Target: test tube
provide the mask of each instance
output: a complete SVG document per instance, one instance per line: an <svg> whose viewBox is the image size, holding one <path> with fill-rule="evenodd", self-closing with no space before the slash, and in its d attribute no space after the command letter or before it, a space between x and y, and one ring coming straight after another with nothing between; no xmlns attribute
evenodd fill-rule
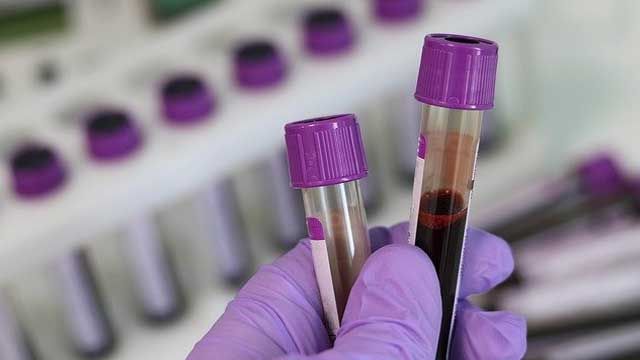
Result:
<svg viewBox="0 0 640 360"><path fill-rule="evenodd" d="M515 242L537 233L571 222L579 218L622 201L626 198L627 183L623 171L612 156L603 153L596 154L581 162L568 174L556 179L546 180L531 183L526 187L504 201L498 202L484 211L478 221L486 229L510 242Z"/></svg>
<svg viewBox="0 0 640 360"><path fill-rule="evenodd" d="M10 298L0 291L0 359L7 360L35 360L37 357L34 352L30 342L23 329L15 313L15 309Z"/></svg>
<svg viewBox="0 0 640 360"><path fill-rule="evenodd" d="M497 308L519 313L527 318L528 337L536 337L566 334L578 330L584 330L597 328L607 324L615 324L635 319L640 319L640 288L637 283L640 276L640 265L637 260L598 272L574 278L569 281L548 281L528 284L522 287L505 290L497 301Z"/></svg>
<svg viewBox="0 0 640 360"><path fill-rule="evenodd" d="M636 320L631 320L621 324L606 325L590 331L579 331L561 336L552 336L538 340L528 340L527 359L535 360L628 360L640 358L640 321Z"/></svg>
<svg viewBox="0 0 640 360"><path fill-rule="evenodd" d="M366 158L359 127L354 115L344 114L289 123L285 127L285 137L291 182L291 186L302 190L305 207L306 221L311 245L314 268L323 306L326 323L330 336L335 337L344 311L350 290L371 251L367 228L366 216L359 183L367 174Z"/></svg>
<svg viewBox="0 0 640 360"><path fill-rule="evenodd" d="M248 240L241 222L237 195L234 193L232 181L229 177L218 181L200 195L196 200L194 205L198 214L200 228L204 233L206 240L210 242L211 251L220 275L225 283L231 285L237 285L244 281L251 271L252 261L249 251ZM213 92L201 78L194 74L178 74L170 77L165 81L160 90L161 108L165 121L176 126L197 125L207 120L214 113L216 104Z"/></svg>
<svg viewBox="0 0 640 360"><path fill-rule="evenodd" d="M56 259L56 272L61 288L61 294L64 307L67 330L74 346L79 353L89 356L95 356L107 353L115 346L115 336L104 306L101 300L93 273L85 251L78 248ZM26 199L34 199L52 195L64 185L67 176L65 167L56 153L46 145L31 143L23 146L16 151L11 160L11 164L14 192L18 197Z"/></svg>
<svg viewBox="0 0 640 360"><path fill-rule="evenodd" d="M514 256L517 260L516 265L516 271L518 278L524 282L537 281L556 281L564 279L575 278L583 275L610 269L622 264L640 259L640 242L636 240L640 230L640 183L636 180L629 183L629 190L624 201L600 212L609 211L608 215L603 214L581 221L577 220L559 228L552 229L526 239L513 245Z"/></svg>
<svg viewBox="0 0 640 360"><path fill-rule="evenodd" d="M273 236L278 246L285 249L291 248L304 236L305 228L302 200L294 190L289 187L288 171L286 163L286 155L283 150L279 150L266 161L265 167L260 170L264 172L263 178L272 206L268 209L273 221ZM241 43L234 50L233 60L235 85L246 93L250 92L258 96L263 95L267 91L273 91L285 81L287 73L287 65L284 55L278 47L269 40L261 39L253 39Z"/></svg>
<svg viewBox="0 0 640 360"><path fill-rule="evenodd" d="M124 245L126 249L126 259L133 275L136 289L143 315L151 322L158 323L172 319L181 314L184 306L183 297L177 281L177 277L169 258L167 251L160 238L152 216L140 215L131 220L124 229ZM96 111L88 116L85 127L87 152L95 163L103 165L126 160L135 154L142 144L142 134L131 117L126 111L118 108L104 108Z"/></svg>
<svg viewBox="0 0 640 360"><path fill-rule="evenodd" d="M414 244L424 250L432 260L439 278L443 306L441 327L436 359L445 359L449 357L450 342L453 332L467 221L468 209L474 182L475 168L483 111L493 108L493 103L498 54L498 46L495 42L475 37L446 34L432 34L425 37L415 96L422 105L422 122L419 137L409 230L409 243Z"/></svg>
<svg viewBox="0 0 640 360"><path fill-rule="evenodd" d="M340 7L325 6L311 9L306 13L303 22L303 42L305 53L312 58L327 61L334 59L338 59L351 53L355 46L357 38L354 24L347 14ZM369 175L361 180L360 184L365 206L369 212L374 211L380 205L382 190L380 183L380 177L376 172L377 166L376 162L378 154L374 152L374 147L368 147L367 156L369 160ZM369 116L362 124L362 130L366 143L372 139L371 122L375 120L372 116L378 112L372 111L365 111Z"/></svg>

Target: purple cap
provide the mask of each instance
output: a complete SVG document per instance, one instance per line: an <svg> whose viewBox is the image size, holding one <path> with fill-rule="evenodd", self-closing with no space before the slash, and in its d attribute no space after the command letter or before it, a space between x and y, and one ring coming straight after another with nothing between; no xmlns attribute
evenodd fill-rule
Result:
<svg viewBox="0 0 640 360"><path fill-rule="evenodd" d="M597 154L582 162L577 167L576 172L579 177L580 186L582 190L591 195L597 197L604 197L612 195L624 190L627 184L624 176L620 167L614 159L609 154Z"/></svg>
<svg viewBox="0 0 640 360"><path fill-rule="evenodd" d="M493 108L498 55L498 46L495 42L475 37L447 34L432 34L425 37L415 94L415 98L421 102L431 105L455 109L474 110L485 110Z"/></svg>
<svg viewBox="0 0 640 360"><path fill-rule="evenodd" d="M113 160L122 158L132 153L139 148L142 138L139 130L126 112L118 109L104 109L95 112L88 117L86 124L86 146L89 153L94 160Z"/></svg>
<svg viewBox="0 0 640 360"><path fill-rule="evenodd" d="M199 76L191 74L183 74L179 75L174 75L164 82L160 90L161 94L162 108L166 120L172 123L179 124L184 124L198 122L204 120L208 115L212 113L215 107L215 100L213 95L205 83Z"/></svg>
<svg viewBox="0 0 640 360"><path fill-rule="evenodd" d="M243 88L263 88L272 86L278 84L285 78L286 72L286 64L284 58L279 50L275 45L268 41L262 40L248 42L242 44L235 49L234 56L234 74L236 83Z"/></svg>
<svg viewBox="0 0 640 360"><path fill-rule="evenodd" d="M48 194L59 188L64 183L66 176L66 171L60 159L53 150L46 146L38 144L27 144L18 149L11 157L11 167L14 192L19 196L25 198L34 198Z"/></svg>
<svg viewBox="0 0 640 360"><path fill-rule="evenodd" d="M313 55L317 55L322 56L343 53L351 49L355 38L352 24L348 18L339 8L319 8L311 10L304 16L304 45L307 52Z"/></svg>
<svg viewBox="0 0 640 360"><path fill-rule="evenodd" d="M415 18L422 11L424 0L374 0L374 10L376 18L384 22L403 22Z"/></svg>
<svg viewBox="0 0 640 360"><path fill-rule="evenodd" d="M343 114L306 120L290 123L285 126L285 137L291 182L291 186L295 188L305 188L338 184L362 178L367 175L367 167L365 151L359 127L354 114Z"/></svg>

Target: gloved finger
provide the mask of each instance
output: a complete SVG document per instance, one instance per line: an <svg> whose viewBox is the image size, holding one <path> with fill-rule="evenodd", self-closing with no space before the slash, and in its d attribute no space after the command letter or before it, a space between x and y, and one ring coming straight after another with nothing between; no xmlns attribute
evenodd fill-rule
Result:
<svg viewBox="0 0 640 360"><path fill-rule="evenodd" d="M428 359L434 357L441 317L441 302L438 282L433 265L425 254L414 246L393 244L382 248L373 254L367 261L353 287L342 320L342 324L332 349L310 359L366 359L370 360L395 359Z"/></svg>
<svg viewBox="0 0 640 360"><path fill-rule="evenodd" d="M481 230L471 227L467 231L467 235L465 252L463 260L463 269L459 296L463 298L469 295L486 292L502 282L512 273L514 266L513 256L510 247L503 239ZM408 222L402 222L391 227L392 243L407 243L408 239Z"/></svg>
<svg viewBox="0 0 640 360"><path fill-rule="evenodd" d="M496 236L481 230L470 227L467 231L467 237L466 241L460 290L459 297L464 298L472 294L478 294L488 291L505 280L512 272L514 268L514 259L509 245L502 239Z"/></svg>
<svg viewBox="0 0 640 360"><path fill-rule="evenodd" d="M521 360L526 351L526 322L523 317L506 311L500 311L490 312L481 310L465 300L461 300L457 308L456 327L452 347L453 360Z"/></svg>
<svg viewBox="0 0 640 360"><path fill-rule="evenodd" d="M390 230L392 235L392 243L397 244L408 244L408 232L409 226L408 222L402 222L391 226Z"/></svg>
<svg viewBox="0 0 640 360"><path fill-rule="evenodd" d="M289 353L312 354L328 348L330 344L323 322L323 315L319 292L314 273L309 240L303 240L293 249L270 265L263 266L247 283L229 304L225 312L200 342L197 343L187 360L223 359L269 359Z"/></svg>
<svg viewBox="0 0 640 360"><path fill-rule="evenodd" d="M391 244L392 240L392 236L391 232L389 228L380 226L369 229L369 234L372 253L387 245Z"/></svg>

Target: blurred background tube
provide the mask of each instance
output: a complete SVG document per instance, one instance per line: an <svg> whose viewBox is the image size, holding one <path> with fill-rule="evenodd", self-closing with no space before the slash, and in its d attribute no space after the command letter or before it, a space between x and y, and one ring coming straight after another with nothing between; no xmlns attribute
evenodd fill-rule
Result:
<svg viewBox="0 0 640 360"><path fill-rule="evenodd" d="M339 61L343 57L348 57L354 50L358 43L358 30L347 12L342 7L327 5L308 9L304 16L303 23L303 42L305 51L308 56L319 61ZM368 176L362 179L361 188L365 206L370 213L374 213L382 200L383 190L380 177L377 173L379 157L375 146L366 146L369 171ZM382 120L382 116L376 107L372 109L363 108L361 112L367 116L361 118L362 133L366 144L375 142L374 127L374 122Z"/></svg>
<svg viewBox="0 0 640 360"><path fill-rule="evenodd" d="M80 354L91 356L96 356L108 353L115 346L115 337L112 326L107 316L86 252L82 249L76 249L70 253L64 255L56 260L57 273L64 307L67 330L73 345ZM67 177L66 171L62 161L52 149L42 144L31 143L22 145L14 154L11 161L11 165L14 191L17 196L26 200L33 200L52 195L63 186Z"/></svg>
<svg viewBox="0 0 640 360"><path fill-rule="evenodd" d="M482 211L482 218L493 217L494 220L479 220L480 224L484 224L488 230L510 242L514 242L541 231L547 231L551 228L574 220L589 213L593 214L594 209L598 210L626 199L626 180L615 160L603 153L587 160L577 166L575 170L567 175L556 180L530 184L526 188L514 196L508 197L506 203L497 202L492 212L491 208Z"/></svg>
<svg viewBox="0 0 640 360"><path fill-rule="evenodd" d="M269 202L272 206L267 209L273 221L272 228L273 237L278 247L284 249L292 248L305 234L303 214L303 205L299 196L289 186L285 150L280 150L267 159L263 169L261 185L265 187L265 192L269 197ZM256 38L243 41L235 47L233 55L233 71L235 85L244 92L258 97L269 91L275 91L278 87L283 85L287 75L287 61L281 49L270 40Z"/></svg>
<svg viewBox="0 0 640 360"><path fill-rule="evenodd" d="M607 270L589 274L568 280L555 282L535 283L519 288L505 290L498 303L498 308L514 311L526 316L528 324L529 336L533 337L545 335L561 334L582 329L591 329L608 324L627 321L631 319L640 319L640 285L637 280L640 276L640 262L636 261Z"/></svg>
<svg viewBox="0 0 640 360"><path fill-rule="evenodd" d="M4 360L36 360L37 358L29 341L16 315L13 303L7 295L2 291L0 291L0 358Z"/></svg>
<svg viewBox="0 0 640 360"><path fill-rule="evenodd" d="M592 222L588 222L569 229L545 232L514 245L513 249L518 262L515 270L522 281L548 281L568 279L595 272L606 271L617 266L640 260L640 241L636 241L640 233L640 192L636 181L633 189L630 189L628 207L609 219L596 219Z"/></svg>
<svg viewBox="0 0 640 360"><path fill-rule="evenodd" d="M533 360L609 360L636 359L640 357L640 322L631 322L623 325L606 327L593 331L578 331L574 334L567 336L561 336L539 341L530 342L526 359Z"/></svg>
<svg viewBox="0 0 640 360"><path fill-rule="evenodd" d="M179 315L183 308L184 303L175 272L172 266L155 224L152 216L138 216L129 223L124 230L124 237L126 252L125 257L129 264L143 315L149 320L155 322L161 322L169 320ZM118 161L123 161L132 156L142 146L143 137L138 127L128 113L124 110L116 108L104 108L89 115L86 124L86 147L90 157L98 164L107 165L117 165Z"/></svg>
<svg viewBox="0 0 640 360"><path fill-rule="evenodd" d="M100 294L93 271L90 267L90 262L87 252L81 249L77 250L58 259L56 263L58 279L60 285L68 331L71 341L77 352L86 357L96 357L103 356L111 352L116 344L115 334Z"/></svg>
<svg viewBox="0 0 640 360"><path fill-rule="evenodd" d="M213 258L223 282L230 285L240 285L252 271L252 259L249 249L248 240L244 225L240 217L237 194L236 195L231 177L218 180L208 189L202 192L195 201L195 205L199 222L200 229L209 243ZM202 78L194 74L178 74L170 77L166 80L161 89L161 105L165 120L171 125L178 127L184 127L200 124L212 116L215 110L215 100L214 95Z"/></svg>

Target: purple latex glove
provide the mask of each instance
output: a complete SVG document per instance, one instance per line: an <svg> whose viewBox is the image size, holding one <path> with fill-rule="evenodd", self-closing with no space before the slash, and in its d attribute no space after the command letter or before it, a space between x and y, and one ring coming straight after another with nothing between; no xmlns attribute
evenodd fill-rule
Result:
<svg viewBox="0 0 640 360"><path fill-rule="evenodd" d="M334 346L330 349L330 342L323 321L323 312L314 273L309 241L304 240L292 250L270 265L265 265L248 281L205 337L195 345L187 360L243 360L247 359L310 360L343 360L434 359L441 318L441 304L438 282L433 265L424 252L417 248L406 244L407 224L403 223L390 228L374 228L370 230L372 246L375 251L367 261L351 292ZM458 308L456 329L453 346L453 360L474 359L509 360L522 358L526 349L526 324L522 317L506 312L483 312L465 300L461 300ZM488 291L508 277L513 269L513 259L509 247L503 240L482 231L469 229L461 285L461 297Z"/></svg>

